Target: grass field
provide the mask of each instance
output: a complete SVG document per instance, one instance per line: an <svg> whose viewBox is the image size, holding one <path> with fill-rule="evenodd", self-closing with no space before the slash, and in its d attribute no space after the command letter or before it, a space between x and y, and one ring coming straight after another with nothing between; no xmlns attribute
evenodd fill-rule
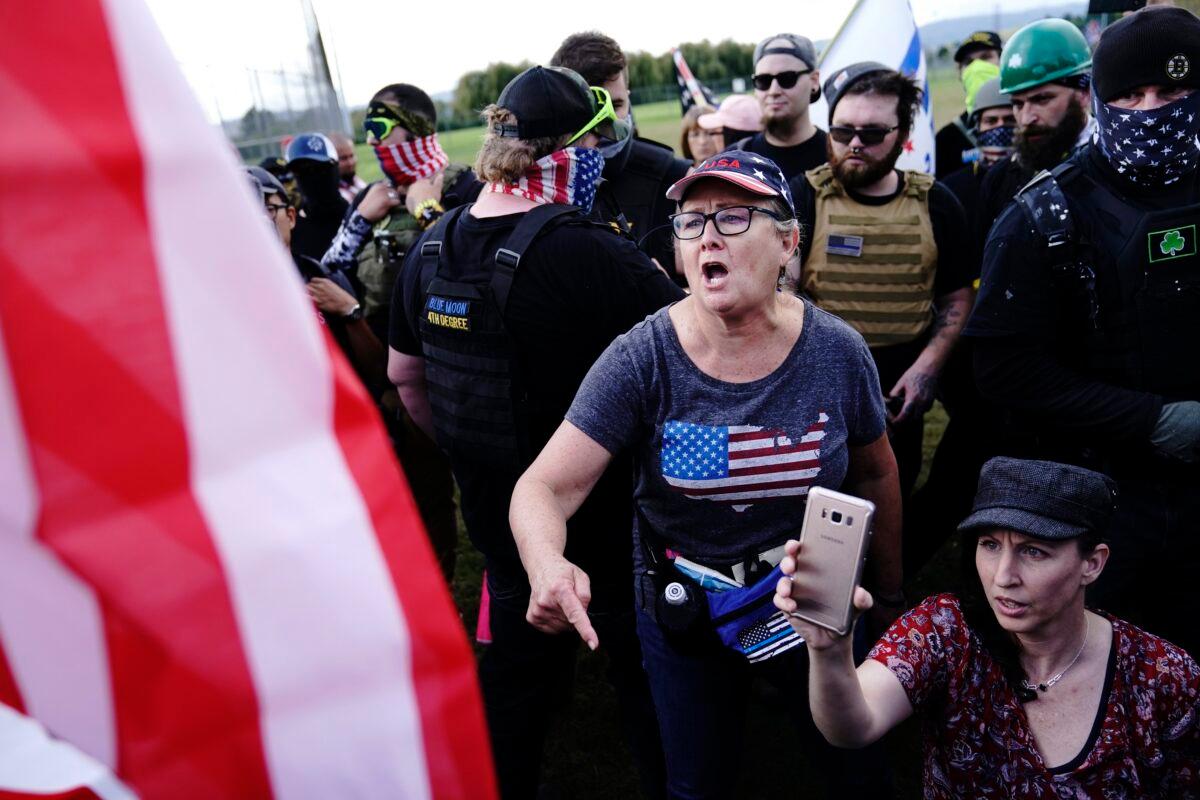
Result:
<svg viewBox="0 0 1200 800"><path fill-rule="evenodd" d="M604 800L641 797L632 763L618 732L617 711L612 691L604 679L606 657L602 649L592 654L581 649L576 672L576 692L549 737L543 778L548 788L542 797L578 800ZM743 736L755 754L744 765L738 798L807 798L824 796L822 782L813 766L804 757L802 745L791 726L778 713L772 693L752 693ZM921 795L919 733L913 720L890 734L886 741L892 755L899 798L915 798ZM459 556L453 591L471 636L478 615L482 560L460 529ZM642 135L676 146L678 142L680 107L675 101L637 106L634 112ZM950 542L918 576L909 576L908 593L914 601L952 585L957 553ZM936 120L945 120L957 112L962 99L954 72L931 75L930 84ZM481 127L441 134L441 144L453 161L471 163L483 132ZM947 421L939 404L926 418L925 445L926 468ZM359 146L359 172L368 181L379 177L378 165L371 150L364 145Z"/></svg>

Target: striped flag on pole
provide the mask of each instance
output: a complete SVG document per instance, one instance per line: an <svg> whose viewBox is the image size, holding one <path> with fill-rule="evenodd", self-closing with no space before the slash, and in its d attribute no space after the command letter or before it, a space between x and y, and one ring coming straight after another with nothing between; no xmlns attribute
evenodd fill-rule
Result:
<svg viewBox="0 0 1200 800"><path fill-rule="evenodd" d="M0 34L0 334L0 699L111 770L142 798L492 798L496 791L471 653L375 410L315 316L294 270L219 135L205 122L145 8L136 0L48 0L9 6Z"/></svg>
<svg viewBox="0 0 1200 800"><path fill-rule="evenodd" d="M908 0L858 0L840 29L822 54L819 65L822 81L834 75L839 69L860 61L878 61L895 69L914 79L924 92L923 103L914 122L913 130L896 167L933 174L935 162L933 119L926 70L926 62L917 27ZM823 97L811 106L811 120L819 127L829 129L827 98Z"/></svg>
<svg viewBox="0 0 1200 800"><path fill-rule="evenodd" d="M677 82L679 84L682 113L686 114L694 105L706 105L716 108L718 103L712 92L696 79L685 59L681 48L672 48L671 53L675 69Z"/></svg>

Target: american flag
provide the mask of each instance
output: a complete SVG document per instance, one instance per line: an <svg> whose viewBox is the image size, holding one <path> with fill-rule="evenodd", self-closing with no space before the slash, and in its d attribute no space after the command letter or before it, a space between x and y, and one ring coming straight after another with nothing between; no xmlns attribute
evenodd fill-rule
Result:
<svg viewBox="0 0 1200 800"><path fill-rule="evenodd" d="M796 442L782 430L753 426L709 426L680 421L669 421L664 428L661 455L662 475L669 485L690 498L732 504L735 510L743 510L757 501L805 495L821 470L820 449L829 416L821 411L817 419Z"/></svg>
<svg viewBox="0 0 1200 800"><path fill-rule="evenodd" d="M397 144L380 144L376 149L385 174L393 175L402 174L412 179L408 182L430 178L449 164L449 159L440 146L436 133Z"/></svg>
<svg viewBox="0 0 1200 800"><path fill-rule="evenodd" d="M374 406L318 320L289 259L220 135L204 118L145 6L137 0L48 0L6 6L0 39L0 365L0 701L113 773L129 792L97 793L94 770L77 773L75 796L302 800L306 798L494 798L495 783L471 651ZM56 767L57 787L35 782L35 763L4 733L22 721L11 714L0 720L0 790L68 790L73 778Z"/></svg>
<svg viewBox="0 0 1200 800"><path fill-rule="evenodd" d="M740 631L737 636L739 647L751 663L765 660L803 643L804 639L792 626L783 612L777 611L770 616Z"/></svg>
<svg viewBox="0 0 1200 800"><path fill-rule="evenodd" d="M489 183L485 190L489 192L519 195L539 204L556 203L590 207L591 197L603 166L603 161L598 151L592 148L567 147L556 151L541 159L515 183ZM586 201L577 195L588 194Z"/></svg>

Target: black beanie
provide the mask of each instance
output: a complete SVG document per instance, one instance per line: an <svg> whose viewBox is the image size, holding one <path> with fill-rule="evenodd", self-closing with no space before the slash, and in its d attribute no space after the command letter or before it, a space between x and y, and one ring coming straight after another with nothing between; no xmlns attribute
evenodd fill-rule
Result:
<svg viewBox="0 0 1200 800"><path fill-rule="evenodd" d="M1152 6L1130 14L1114 23L1104 31L1093 55L1092 80L1093 89L1101 102L1107 103L1132 88L1145 85L1181 86L1200 87L1200 18L1182 7Z"/></svg>

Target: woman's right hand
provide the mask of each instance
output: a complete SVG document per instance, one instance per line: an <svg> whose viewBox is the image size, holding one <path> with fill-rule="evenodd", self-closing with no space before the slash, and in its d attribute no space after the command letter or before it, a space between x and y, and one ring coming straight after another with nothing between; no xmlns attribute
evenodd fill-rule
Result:
<svg viewBox="0 0 1200 800"><path fill-rule="evenodd" d="M806 564L800 554L801 546L799 540L789 540L785 545L785 556L779 566L784 575L778 581L774 598L774 606L786 614L792 627L804 638L810 651L822 651L841 646L851 647L850 634L840 635L793 615L798 608L797 597L801 597L805 571L816 569ZM860 586L855 588L853 602L855 609L855 619L872 607L873 601L869 593Z"/></svg>
<svg viewBox="0 0 1200 800"><path fill-rule="evenodd" d="M527 613L527 621L538 630L553 634L575 629L590 649L594 650L599 646L598 637L587 616L587 607L591 600L590 580L586 573L564 558L559 557L530 573L531 598Z"/></svg>

